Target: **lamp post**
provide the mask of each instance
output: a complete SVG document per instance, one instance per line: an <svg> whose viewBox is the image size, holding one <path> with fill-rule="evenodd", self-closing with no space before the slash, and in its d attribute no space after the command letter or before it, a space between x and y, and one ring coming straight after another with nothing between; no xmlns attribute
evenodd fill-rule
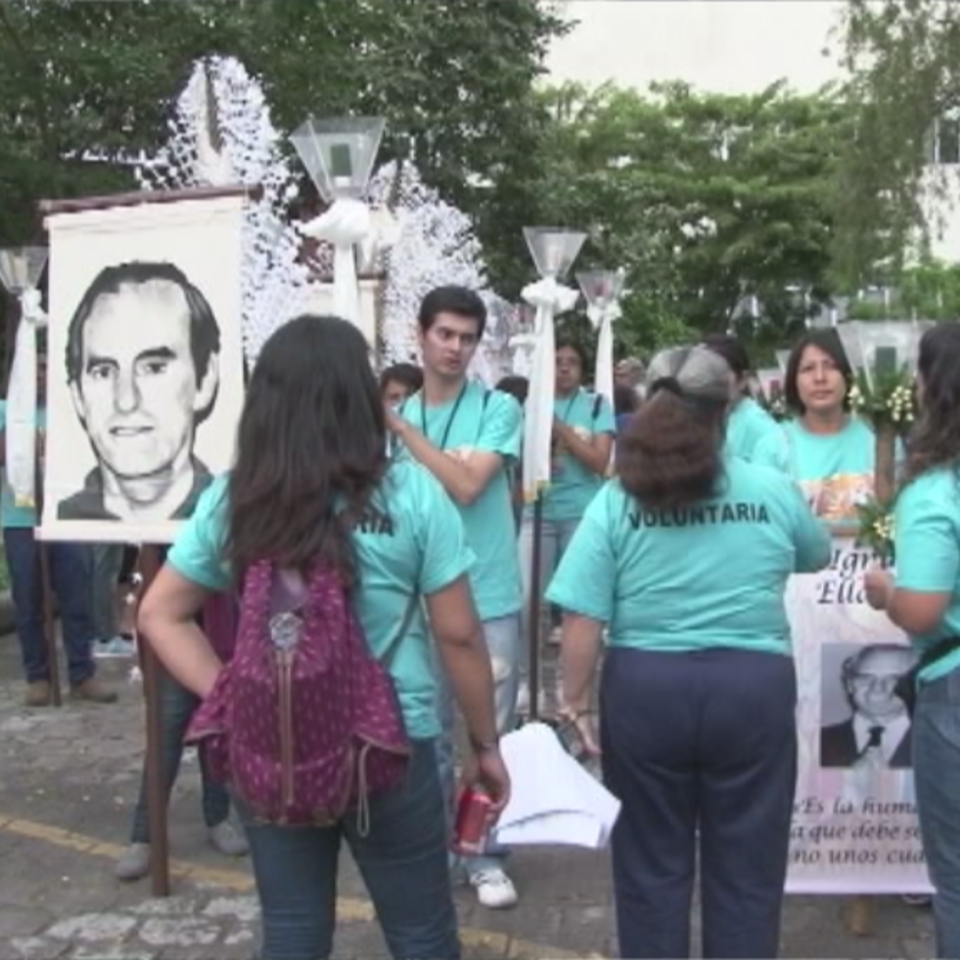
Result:
<svg viewBox="0 0 960 960"><path fill-rule="evenodd" d="M16 506L34 508L36 504L37 329L47 322L37 284L47 262L48 252L45 247L31 247L0 249L0 280L14 303L14 315L8 323L7 330L14 330L13 355L7 387L6 428L6 467L8 480ZM9 348L11 338L9 334L6 339Z"/></svg>
<svg viewBox="0 0 960 960"><path fill-rule="evenodd" d="M291 134L290 139L321 197L330 206L325 212L300 228L304 234L331 242L334 252L333 300L335 313L360 327L361 321L356 256L356 246L365 242L371 233L371 211L361 198L368 185L385 126L385 119L377 117L338 117L321 119L309 118Z"/></svg>
<svg viewBox="0 0 960 960"><path fill-rule="evenodd" d="M883 320L871 321L851 320L838 324L836 329L851 367L862 376L872 396L884 382L891 382L904 374L911 382L916 373L918 348L923 333L932 325L932 321ZM875 497L884 504L892 501L895 491L896 426L886 417L876 417L874 424L876 443L875 472Z"/></svg>
<svg viewBox="0 0 960 960"><path fill-rule="evenodd" d="M524 409L523 476L522 480L525 499L534 501L530 581L529 658L530 715L534 720L539 713L540 565L542 530L542 489L549 483L551 471L551 447L554 413L555 381L555 316L574 308L579 297L577 290L561 285L559 281L571 268L586 238L586 233L551 227L524 227L526 242L541 279L523 289L521 298L536 309L533 328L534 337L528 394Z"/></svg>
<svg viewBox="0 0 960 960"><path fill-rule="evenodd" d="M625 271L621 268L616 270L597 270L577 273L577 279L581 290L587 302L587 314L593 327L598 333L594 386L596 393L605 397L612 409L614 405L613 334L613 324L622 314L619 304L625 279Z"/></svg>
<svg viewBox="0 0 960 960"><path fill-rule="evenodd" d="M586 238L587 233L552 227L526 227L524 234L531 255L541 279L522 290L523 300L535 307L534 334L535 338L529 395L525 410L523 484L526 497L531 500L550 479L550 448L555 390L555 317L574 308L579 292L558 282L572 266Z"/></svg>

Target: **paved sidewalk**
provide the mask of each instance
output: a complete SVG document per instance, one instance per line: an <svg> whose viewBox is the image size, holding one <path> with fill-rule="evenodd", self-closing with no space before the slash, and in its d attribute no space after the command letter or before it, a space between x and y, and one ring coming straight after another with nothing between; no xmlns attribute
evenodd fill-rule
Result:
<svg viewBox="0 0 960 960"><path fill-rule="evenodd" d="M248 958L254 955L257 910L246 860L225 860L207 845L200 813L196 760L186 760L170 809L170 831L174 896L160 900L151 898L149 880L123 885L112 877L113 862L126 841L140 774L143 714L140 688L126 682L127 662L104 661L101 675L118 683L122 699L114 706L66 705L62 708L28 711L23 708L16 640L0 637L0 957L173 960L177 958ZM496 912L480 908L468 890L457 893L465 958L616 956L607 855L559 848L518 850L511 856L510 867L522 897L516 910ZM877 899L872 936L855 938L844 928L842 899L790 898L784 917L783 955L790 957L929 957L932 953L930 910L910 908L895 898ZM384 958L386 951L356 871L345 854L341 872L335 957Z"/></svg>

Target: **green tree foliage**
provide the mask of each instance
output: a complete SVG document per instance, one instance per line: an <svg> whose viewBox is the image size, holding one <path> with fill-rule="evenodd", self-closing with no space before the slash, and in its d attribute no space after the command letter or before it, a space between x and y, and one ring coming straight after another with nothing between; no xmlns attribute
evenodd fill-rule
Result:
<svg viewBox="0 0 960 960"><path fill-rule="evenodd" d="M960 264L953 263L949 264L933 260L926 260L919 264L902 270L899 275L897 286L886 290L886 296L876 296L863 299L850 305L848 313L850 319L892 319L957 320L960 316Z"/></svg>
<svg viewBox="0 0 960 960"><path fill-rule="evenodd" d="M800 328L808 313L831 292L834 186L840 148L850 129L848 111L833 95L794 96L778 85L752 97L697 94L680 83L654 87L649 95L607 86L591 93L575 87L556 88L543 94L553 122L543 131L537 188L540 220L581 226L591 234L579 264L627 268L630 291L617 335L625 350L643 349L734 326L763 346L784 341ZM762 302L764 321L734 320L737 309L750 295Z"/></svg>
<svg viewBox="0 0 960 960"><path fill-rule="evenodd" d="M523 207L524 167L536 143L537 125L529 123L533 82L541 72L548 41L567 29L551 4L528 0L289 0L129 0L119 3L96 0L3 0L0 11L0 244L26 239L36 232L35 200L45 196L75 196L130 186L132 181L116 160L154 149L165 139L165 119L196 58L213 53L235 55L264 83L277 127L289 131L310 114L377 113L388 118L388 138L380 158L413 156L428 183L476 218L480 239L495 247L507 233L518 236L529 211ZM513 253L522 254L522 241L513 239Z"/></svg>
<svg viewBox="0 0 960 960"><path fill-rule="evenodd" d="M938 123L957 140L960 130L960 3L950 0L848 0L841 32L846 65L852 75L846 93L855 115L854 135L848 141L840 170L838 198L839 235L836 250L838 267L852 287L896 278L905 261L919 250L923 254L931 230L937 230L936 203L925 203L923 198L942 199L952 183L945 170L929 167Z"/></svg>

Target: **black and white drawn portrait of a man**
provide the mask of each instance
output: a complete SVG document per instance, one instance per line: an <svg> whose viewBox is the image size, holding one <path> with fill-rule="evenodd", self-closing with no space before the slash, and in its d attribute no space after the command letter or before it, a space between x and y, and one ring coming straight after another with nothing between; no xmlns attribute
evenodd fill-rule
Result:
<svg viewBox="0 0 960 960"><path fill-rule="evenodd" d="M842 660L840 682L850 710L849 718L841 722L822 726L820 732L820 766L850 768L867 765L896 769L903 769L912 767L910 721L904 702L896 693L896 682L916 663L916 654L906 645L878 643L868 645Z"/></svg>
<svg viewBox="0 0 960 960"><path fill-rule="evenodd" d="M220 380L220 327L206 298L178 267L168 262L128 262L104 267L86 290L70 321L66 346L66 375L73 406L86 434L96 460L81 489L59 501L56 512L59 520L92 520L161 521L188 517L211 478L210 470L194 455L195 431L215 407Z"/></svg>

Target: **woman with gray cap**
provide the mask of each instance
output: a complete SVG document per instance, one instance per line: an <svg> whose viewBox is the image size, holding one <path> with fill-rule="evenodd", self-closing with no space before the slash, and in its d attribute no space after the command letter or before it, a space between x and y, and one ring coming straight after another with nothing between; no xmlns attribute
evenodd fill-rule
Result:
<svg viewBox="0 0 960 960"><path fill-rule="evenodd" d="M617 445L617 475L593 499L547 593L548 599L564 609L562 658L566 715L588 741L592 681L605 624L609 643L600 681L600 738L604 783L624 804L611 838L620 952L625 957L681 957L690 955L689 916L699 841L704 957L772 957L776 955L796 774L796 682L782 594L791 573L821 570L830 559L830 540L789 477L723 453L730 373L723 359L705 347L667 349L653 358L648 375L648 396Z"/></svg>

